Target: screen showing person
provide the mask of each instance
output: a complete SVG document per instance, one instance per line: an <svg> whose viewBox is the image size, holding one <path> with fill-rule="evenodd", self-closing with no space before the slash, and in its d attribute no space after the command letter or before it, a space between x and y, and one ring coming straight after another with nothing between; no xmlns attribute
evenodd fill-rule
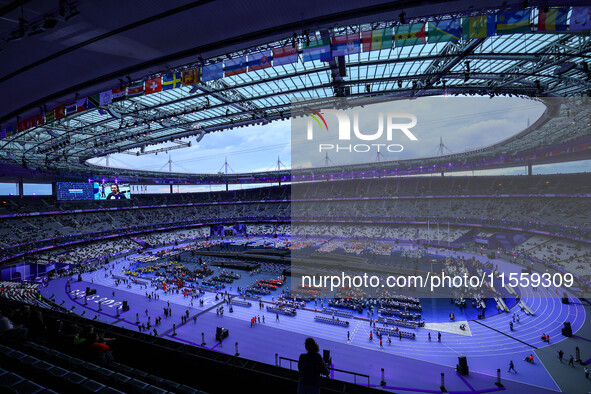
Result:
<svg viewBox="0 0 591 394"><path fill-rule="evenodd" d="M106 199L126 199L127 197L121 192L118 184L114 183L110 185L110 190L111 192L107 195Z"/></svg>
<svg viewBox="0 0 591 394"><path fill-rule="evenodd" d="M131 185L124 183L113 183L109 182L103 183L94 183L94 199L97 200L129 199L131 198Z"/></svg>

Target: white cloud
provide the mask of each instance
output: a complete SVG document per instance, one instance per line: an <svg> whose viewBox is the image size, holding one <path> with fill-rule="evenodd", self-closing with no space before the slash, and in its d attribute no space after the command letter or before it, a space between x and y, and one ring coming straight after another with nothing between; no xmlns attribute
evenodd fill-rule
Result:
<svg viewBox="0 0 591 394"><path fill-rule="evenodd" d="M461 152L468 149L493 144L526 128L528 118L533 123L543 111L543 105L533 101L511 98L450 97L428 97L414 100L393 101L372 109L370 105L360 109L360 128L369 131L376 129L376 119L369 114L374 110L386 112L393 109L400 112L410 112L417 115L419 122L414 130L419 142L411 142L403 137L404 141L398 141L406 148L400 153L382 152L381 160L395 160L436 155L441 136L445 145L453 152ZM264 126L259 125L209 134L198 143L191 137L192 147L170 151L170 156L173 162L173 170L203 173L217 173L222 167L226 157L231 168L236 172L248 172L275 168L278 155L284 165L300 168L313 165L325 166L325 153L317 153L317 147L308 144L304 136L292 135L291 120L273 122ZM168 155L163 153L158 155L134 156L121 154L113 155L112 165L125 163L134 168L154 170L167 170ZM318 135L320 140L334 139L337 127L334 115L325 115L330 130ZM336 165L350 163L352 158L340 153L330 152L329 159ZM356 162L375 162L377 158L376 152L356 155ZM308 122L304 117L295 122Z"/></svg>

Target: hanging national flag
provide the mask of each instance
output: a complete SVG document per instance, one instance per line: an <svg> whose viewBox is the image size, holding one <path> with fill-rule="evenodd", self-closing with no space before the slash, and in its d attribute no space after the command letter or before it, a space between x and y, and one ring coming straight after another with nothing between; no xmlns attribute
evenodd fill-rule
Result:
<svg viewBox="0 0 591 394"><path fill-rule="evenodd" d="M157 78L150 79L145 81L145 93L146 95L162 91L162 81L161 77L155 77Z"/></svg>
<svg viewBox="0 0 591 394"><path fill-rule="evenodd" d="M380 29L369 31L362 32L362 36L363 52L386 49L391 48L393 43L392 38L392 28L386 28L384 29Z"/></svg>
<svg viewBox="0 0 591 394"><path fill-rule="evenodd" d="M168 74L163 76L162 79L162 90L165 90L164 91L173 89L181 87L182 82L181 73L174 73L172 74Z"/></svg>
<svg viewBox="0 0 591 394"><path fill-rule="evenodd" d="M309 41L309 44L304 44L303 51L303 60L304 62L316 60L325 61L331 60L331 51L330 38L326 37L319 40L313 40Z"/></svg>
<svg viewBox="0 0 591 394"><path fill-rule="evenodd" d="M17 129L19 132L35 127L44 123L44 118L42 114L37 114L39 115L34 115L22 121L17 124Z"/></svg>
<svg viewBox="0 0 591 394"><path fill-rule="evenodd" d="M297 47L288 46L284 47L273 49L273 66L284 65L294 63L298 61L298 51Z"/></svg>
<svg viewBox="0 0 591 394"><path fill-rule="evenodd" d="M470 17L466 18L462 18L462 35L464 39L483 38L495 35L495 15L483 15L481 16Z"/></svg>
<svg viewBox="0 0 591 394"><path fill-rule="evenodd" d="M545 7L539 7L538 20L538 31L567 31L567 18L569 9L568 7L558 8L551 8L546 12L544 11Z"/></svg>
<svg viewBox="0 0 591 394"><path fill-rule="evenodd" d="M100 93L100 98L99 105L102 106L112 103L113 99L113 94L112 90L108 90Z"/></svg>
<svg viewBox="0 0 591 394"><path fill-rule="evenodd" d="M413 45L424 44L427 42L426 25L425 23L416 23L414 24L397 26L395 29L394 39L395 37L395 46L398 47Z"/></svg>
<svg viewBox="0 0 591 394"><path fill-rule="evenodd" d="M81 99L76 100L76 112L82 112L87 110L87 99L86 97Z"/></svg>
<svg viewBox="0 0 591 394"><path fill-rule="evenodd" d="M100 94L94 94L96 95L89 96L87 100L87 109L89 109L98 108L100 105Z"/></svg>
<svg viewBox="0 0 591 394"><path fill-rule="evenodd" d="M224 62L225 76L230 76L245 73L247 70L246 56L228 60Z"/></svg>
<svg viewBox="0 0 591 394"><path fill-rule="evenodd" d="M14 130L12 126L8 126L6 127L0 131L0 139L4 139L4 138L12 136L14 134Z"/></svg>
<svg viewBox="0 0 591 394"><path fill-rule="evenodd" d="M45 121L46 123L51 121L55 120L55 109L50 109L52 110L45 111L44 118L45 116Z"/></svg>
<svg viewBox="0 0 591 394"><path fill-rule="evenodd" d="M182 86L186 86L193 85L199 82L200 78L200 68L196 68L194 69L193 69L182 71Z"/></svg>
<svg viewBox="0 0 591 394"><path fill-rule="evenodd" d="M118 88L116 88L112 90L112 102L116 102L124 100L126 97L126 86L121 86Z"/></svg>
<svg viewBox="0 0 591 394"><path fill-rule="evenodd" d="M127 87L127 94L128 98L144 96L144 81L137 81L132 83Z"/></svg>
<svg viewBox="0 0 591 394"><path fill-rule="evenodd" d="M497 14L497 26L496 30L498 35L507 34L513 34L518 33L527 32L531 31L531 9L519 11L513 12L508 12Z"/></svg>
<svg viewBox="0 0 591 394"><path fill-rule="evenodd" d="M570 24L570 30L572 31L587 30L591 30L591 6L580 6L578 7L573 7L572 10Z"/></svg>
<svg viewBox="0 0 591 394"><path fill-rule="evenodd" d="M444 20L432 22L428 22L428 42L433 43L453 41L457 41L461 38L462 32L460 19L450 19L448 20Z"/></svg>
<svg viewBox="0 0 591 394"><path fill-rule="evenodd" d="M259 70L271 67L272 63L271 64L272 58L271 51L269 50L249 55L248 56L248 72L252 71Z"/></svg>
<svg viewBox="0 0 591 394"><path fill-rule="evenodd" d="M73 103L67 104L65 107L65 112L66 116L72 115L72 114L76 113L76 104L74 101Z"/></svg>
<svg viewBox="0 0 591 394"><path fill-rule="evenodd" d="M216 63L205 66L202 67L202 81L205 82L222 78L224 74L223 69L223 63L219 62L220 63Z"/></svg>
<svg viewBox="0 0 591 394"><path fill-rule="evenodd" d="M65 117L65 105L62 105L54 108L55 115L55 119L59 119Z"/></svg>
<svg viewBox="0 0 591 394"><path fill-rule="evenodd" d="M332 56L335 57L350 55L360 53L361 49L361 41L359 33L355 33L346 35L338 36L332 38Z"/></svg>

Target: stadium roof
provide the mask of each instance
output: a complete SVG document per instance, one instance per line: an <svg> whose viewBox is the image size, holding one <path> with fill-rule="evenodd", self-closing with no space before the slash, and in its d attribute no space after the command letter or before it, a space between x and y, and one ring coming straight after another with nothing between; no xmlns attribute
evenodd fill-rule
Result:
<svg viewBox="0 0 591 394"><path fill-rule="evenodd" d="M415 37L416 45L398 46L397 32L413 33L404 25L430 23L427 28L444 20L524 10L524 2L490 1L483 7L482 2L458 1L381 2L329 1L324 2L224 1L175 2L178 6L170 10L170 3L156 1L128 2L48 1L13 1L0 8L0 33L4 39L0 80L1 135L0 154L5 179L21 177L40 180L112 177L114 169L87 164L88 159L119 152L139 155L182 148L194 143L208 133L289 118L291 99L324 99L340 97L346 106L361 105L371 100L436 95L508 95L543 99L548 109L539 121L517 136L487 149L457 155L379 164L386 175L480 167L523 165L527 162L540 163L587 158L589 149L577 149L589 135L589 106L585 99L572 100L568 106L546 99L550 97L582 97L591 93L591 74L587 64L591 42L588 30L539 31L537 2L528 2L531 15L526 32L480 37L464 37L456 41L431 42L434 35ZM188 71L227 62L265 51L296 47L299 53L296 62L267 67L195 84L175 88L101 104L99 93L146 81L164 83L166 75ZM304 61L303 47L331 37L375 31L394 28L394 44L381 49L354 53L321 60ZM289 180L290 171L229 175L165 173L120 169L116 174L120 179L148 183L163 180L195 183ZM363 166L315 169L315 174L344 174L364 170ZM547 156L548 148L558 147L565 152ZM571 8L567 8L565 27L572 21ZM302 171L293 175L308 176L312 171ZM543 2L556 6L564 2Z"/></svg>

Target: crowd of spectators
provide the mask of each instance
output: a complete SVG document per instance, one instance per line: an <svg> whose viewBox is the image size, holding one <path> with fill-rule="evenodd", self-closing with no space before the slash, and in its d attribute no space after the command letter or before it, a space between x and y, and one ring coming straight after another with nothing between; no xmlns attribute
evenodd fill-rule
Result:
<svg viewBox="0 0 591 394"><path fill-rule="evenodd" d="M170 244L182 239L191 239L208 236L208 227L184 229L178 227L221 219L259 220L264 221L277 219L292 220L292 225L276 223L248 223L248 234L270 236L294 233L292 235L373 238L393 240L429 240L452 243L471 231L463 223L546 231L552 234L590 239L591 219L584 212L591 210L591 198L581 196L591 192L591 187L584 174L565 175L521 177L452 177L373 179L315 183L228 192L160 195L137 195L131 200L119 201L109 205L104 202L56 202L45 198L4 201L0 206L0 214L18 213L22 215L0 219L0 258L28 252L37 248L90 240L102 236L131 233L129 237L78 246L50 250L33 258L43 261L78 262L106 255L105 250L116 253L137 248L134 238L152 245ZM561 265L583 267L589 255L589 249L581 242L564 240L549 242L545 240L537 244L524 244L514 252ZM328 219L355 222L350 224L306 224L306 220L324 220ZM388 249L374 244L375 249L387 256ZM149 234L149 230L172 227L168 230ZM430 222L426 225L405 224L409 222ZM21 216L28 212L41 212L35 216ZM482 237L491 236L489 230L482 230ZM289 201L304 197L307 201ZM335 197L349 200L334 201ZM369 201L365 197L378 197ZM434 195L438 198L423 198Z"/></svg>
<svg viewBox="0 0 591 394"><path fill-rule="evenodd" d="M54 262L66 264L78 264L84 262L89 262L105 256L115 255L140 249L140 245L128 238L123 237L112 240L107 240L92 242L82 245L75 245L54 249L34 255L35 261L42 262Z"/></svg>
<svg viewBox="0 0 591 394"><path fill-rule="evenodd" d="M543 235L535 235L512 250L512 253L526 257L532 257L540 261L548 263L565 269L587 280L591 280L591 268L589 264L591 260L591 245L584 243L571 241L564 239L558 239Z"/></svg>

